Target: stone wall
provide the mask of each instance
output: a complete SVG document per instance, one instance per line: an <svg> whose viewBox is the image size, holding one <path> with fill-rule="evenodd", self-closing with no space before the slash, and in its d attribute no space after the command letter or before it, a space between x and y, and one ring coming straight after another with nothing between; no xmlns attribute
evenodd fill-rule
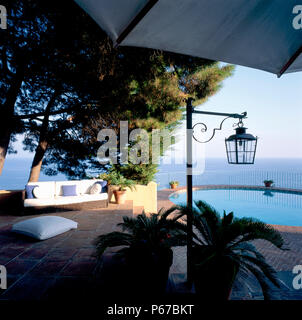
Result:
<svg viewBox="0 0 302 320"><path fill-rule="evenodd" d="M152 181L152 182L148 183L148 185L136 185L134 190L127 189L127 200L132 200L133 202L133 206L135 207L139 206L144 207L145 212L148 213L156 213L157 211L157 185L156 183Z"/></svg>

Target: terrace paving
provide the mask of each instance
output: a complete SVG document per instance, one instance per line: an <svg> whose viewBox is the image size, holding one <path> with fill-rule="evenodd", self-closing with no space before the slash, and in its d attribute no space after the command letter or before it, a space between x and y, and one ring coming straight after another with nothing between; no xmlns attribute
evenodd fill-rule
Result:
<svg viewBox="0 0 302 320"><path fill-rule="evenodd" d="M30 300L43 299L48 296L48 291L57 285L64 282L75 283L87 283L96 268L96 259L92 256L94 249L92 242L98 235L117 230L116 224L122 221L122 216L127 215L133 216L133 210L132 203L127 203L123 205L110 204L108 208L99 210L87 211L76 211L58 212L45 215L55 215L71 219L78 222L78 229L70 231L50 239L42 241L36 241L24 236L14 234L10 232L11 225L22 220L34 217L35 216L26 216L0 215L0 264L5 265L7 270L8 278L8 288L0 293L0 300Z"/></svg>
<svg viewBox="0 0 302 320"><path fill-rule="evenodd" d="M0 264L5 265L8 273L8 289L0 291L0 300L41 300L78 299L102 295L100 288L104 283L116 283L109 275L121 273L121 270L115 270L110 252L100 266L92 255L94 251L93 241L98 235L118 230L116 224L122 221L122 216L127 215L131 216L140 212L142 208L134 208L129 200L125 205L110 204L108 208L104 209L87 211L75 211L59 212L51 214L71 219L78 222L78 229L74 230L44 241L36 241L29 238L11 233L10 229L13 223L33 217L0 214ZM267 260L277 271L282 284L281 289L277 289L273 292L275 299L302 299L302 290L294 290L292 286L293 275L292 270L295 265L302 264L302 227L274 226L282 233L289 251L281 251L262 241L258 241L256 245ZM176 247L174 251L174 260L170 272L170 280L167 288L169 293L188 293L185 283L186 261L186 248ZM232 292L231 299L263 299L260 289L253 278L245 279L246 289L239 285L235 286ZM169 199L169 195L176 190L165 189L158 192L158 208L164 207L168 208L173 204ZM98 267L101 267L102 273L97 273Z"/></svg>

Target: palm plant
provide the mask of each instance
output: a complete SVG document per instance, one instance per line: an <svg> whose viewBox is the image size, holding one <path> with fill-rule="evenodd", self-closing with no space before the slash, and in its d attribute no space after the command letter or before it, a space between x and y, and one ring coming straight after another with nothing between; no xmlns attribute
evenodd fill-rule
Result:
<svg viewBox="0 0 302 320"><path fill-rule="evenodd" d="M270 284L280 287L276 275L276 271L266 262L265 258L256 248L252 241L259 239L266 240L278 248L285 250L283 247L284 243L281 234L272 227L260 221L250 218L234 218L233 211L228 214L224 213L222 219L216 210L207 203L202 201L195 202L196 208L191 208L187 206L180 206L180 211L184 214L192 214L194 230L193 250L194 280L196 292L202 295L206 298L224 299L228 299L235 280L239 280L251 274L257 279L260 285L265 299L270 298L271 289Z"/></svg>
<svg viewBox="0 0 302 320"><path fill-rule="evenodd" d="M167 210L160 209L158 213L147 215L144 212L134 217L123 216L123 222L117 225L121 227L123 232L114 231L104 235L100 235L95 241L94 243L96 247L96 256L100 259L107 248L125 246L116 253L125 257L133 248L144 247L144 248L153 252L157 252L162 249L167 249L177 245L186 245L186 226L183 222L179 221L183 214L177 213L178 207L174 206ZM170 218L173 213L174 217Z"/></svg>
<svg viewBox="0 0 302 320"><path fill-rule="evenodd" d="M186 226L183 222L179 221L183 214L176 213L177 207L173 207L167 210L161 209L158 213L147 216L144 212L135 218L124 216L122 223L118 224L122 229L122 232L115 231L107 234L101 235L95 240L96 252L96 256L100 260L107 248L118 247L123 246L116 253L124 265L122 270L127 270L127 276L131 281L131 287L137 289L137 291L146 290L150 293L155 291L160 292L165 290L169 272L173 259L173 255L172 246L186 245Z"/></svg>

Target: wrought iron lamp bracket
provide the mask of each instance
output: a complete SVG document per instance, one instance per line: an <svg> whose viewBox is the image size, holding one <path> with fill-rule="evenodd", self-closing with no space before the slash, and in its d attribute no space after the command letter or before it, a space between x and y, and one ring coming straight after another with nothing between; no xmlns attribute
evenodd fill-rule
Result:
<svg viewBox="0 0 302 320"><path fill-rule="evenodd" d="M196 141L200 143L206 143L212 140L214 137L216 133L216 131L218 131L222 130L223 123L228 119L231 118L238 118L239 120L239 122L233 125L235 126L242 127L243 125L242 119L247 117L247 113L245 112L241 114L226 114L210 112L209 113L201 111L193 111L193 113L197 113L213 115L221 116L223 115L227 115L227 117L222 120L219 127L218 128L214 128L213 131L212 135L208 140L204 141L199 140L194 134L194 130L196 127L196 126L200 125L203 127L199 130L203 133L207 132L208 129L205 123L197 122L192 128L192 136L194 139Z"/></svg>
<svg viewBox="0 0 302 320"><path fill-rule="evenodd" d="M202 141L196 138L196 136L194 134L194 130L196 126L200 125L203 127L199 130L203 133L207 132L208 129L205 123L201 123L201 122L195 124L192 129L192 135L195 141L199 142L200 143L206 143L212 140L214 137L216 133L216 131L221 130L224 122L226 120L231 117L226 117L220 124L219 128L214 128L213 131L212 135L208 140L204 141Z"/></svg>

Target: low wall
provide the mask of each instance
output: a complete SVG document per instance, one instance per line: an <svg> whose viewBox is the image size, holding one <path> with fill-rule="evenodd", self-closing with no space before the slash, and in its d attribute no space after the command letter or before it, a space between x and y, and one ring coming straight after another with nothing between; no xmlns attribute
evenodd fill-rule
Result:
<svg viewBox="0 0 302 320"><path fill-rule="evenodd" d="M137 187L131 191L130 189L127 189L127 200L131 200L133 201L133 205L134 207L139 206L144 207L145 212L148 213L156 213L157 211L157 185L156 183L152 181L152 182L148 183L148 185L138 185L134 186Z"/></svg>
<svg viewBox="0 0 302 320"><path fill-rule="evenodd" d="M22 209L23 205L22 196L22 190L0 190L0 211L6 210L11 211L19 210Z"/></svg>

